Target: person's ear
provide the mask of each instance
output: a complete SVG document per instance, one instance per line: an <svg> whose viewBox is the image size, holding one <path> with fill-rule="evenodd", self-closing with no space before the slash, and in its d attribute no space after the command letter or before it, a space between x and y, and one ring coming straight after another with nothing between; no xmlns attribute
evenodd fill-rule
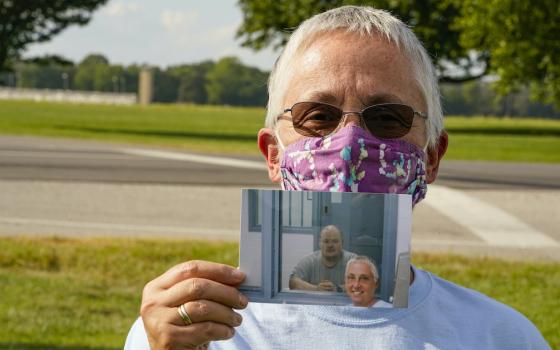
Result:
<svg viewBox="0 0 560 350"><path fill-rule="evenodd" d="M269 178L272 182L279 183L281 179L280 172L279 155L279 151L276 138L273 131L267 128L264 128L258 131L258 146L266 161L267 165Z"/></svg>
<svg viewBox="0 0 560 350"><path fill-rule="evenodd" d="M441 160L446 152L448 145L448 134L443 130L440 136L436 145L427 149L427 154L426 178L428 185L436 180L438 174L439 166Z"/></svg>

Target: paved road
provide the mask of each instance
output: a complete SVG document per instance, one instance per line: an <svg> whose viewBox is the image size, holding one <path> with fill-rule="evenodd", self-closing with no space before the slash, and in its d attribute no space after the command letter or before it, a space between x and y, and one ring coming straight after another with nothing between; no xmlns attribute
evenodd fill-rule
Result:
<svg viewBox="0 0 560 350"><path fill-rule="evenodd" d="M144 149L128 145L108 144L95 142L28 137L18 137L0 136L0 179L15 180L42 180L161 184L185 184L231 186L269 186L263 159L253 156L238 159L240 164L231 163L228 155L223 164L202 155L199 160L186 157L184 153L162 149ZM441 166L438 184L455 188L476 189L560 189L560 165L451 161L445 160Z"/></svg>
<svg viewBox="0 0 560 350"><path fill-rule="evenodd" d="M257 163L261 169L248 169L244 167L235 167L196 162L149 156L137 154L141 149L128 145L108 144L94 142L28 137L14 137L0 136L0 179L15 180L79 181L94 182L151 184L186 184L230 186L269 185L263 164L255 157L250 157L250 161Z"/></svg>
<svg viewBox="0 0 560 350"><path fill-rule="evenodd" d="M261 162L252 157L234 159L196 155L161 149L142 149L129 146L37 138L0 137L0 234L33 234L171 236L234 239L238 236L240 188L270 186ZM528 165L479 162L444 162L438 185L431 187L426 201L415 209L413 229L413 250L437 250L516 257L560 260L560 233L557 229L560 216L560 165Z"/></svg>

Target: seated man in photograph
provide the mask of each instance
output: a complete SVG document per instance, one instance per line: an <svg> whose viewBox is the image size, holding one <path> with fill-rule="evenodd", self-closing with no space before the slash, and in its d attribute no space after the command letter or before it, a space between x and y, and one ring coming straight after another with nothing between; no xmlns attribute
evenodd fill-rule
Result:
<svg viewBox="0 0 560 350"><path fill-rule="evenodd" d="M357 255L342 249L343 240L342 233L335 225L328 225L323 228L320 233L319 250L303 258L296 266L290 277L289 285L290 289L295 290L327 291L338 292L343 292L344 278L345 267L348 261Z"/></svg>
<svg viewBox="0 0 560 350"><path fill-rule="evenodd" d="M392 307L392 305L380 299L376 299L375 294L376 290L379 286L379 274L376 265L366 256L358 256L349 260L346 266L345 281L345 287L347 295L351 298L353 306L370 307Z"/></svg>

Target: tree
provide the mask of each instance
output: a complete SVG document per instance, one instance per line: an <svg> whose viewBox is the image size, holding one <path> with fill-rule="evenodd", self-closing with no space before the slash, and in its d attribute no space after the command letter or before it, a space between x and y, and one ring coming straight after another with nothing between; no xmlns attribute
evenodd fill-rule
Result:
<svg viewBox="0 0 560 350"><path fill-rule="evenodd" d="M244 66L237 57L226 57L219 60L208 73L206 78L207 80L206 88L208 96L208 102L212 104L243 105L265 105L267 95L266 88L266 81L268 74L256 68Z"/></svg>
<svg viewBox="0 0 560 350"><path fill-rule="evenodd" d="M434 59L434 63L440 75L440 80L447 82L462 82L479 78L485 74L488 66L488 57L484 52L476 54L469 54L469 49L460 45L459 41L460 31L454 27L454 22L459 14L460 8L455 2L443 0L380 0L370 1L348 0L306 0L286 1L264 0L239 0L239 5L243 13L243 21L237 32L237 37L242 40L242 45L258 50L268 46L278 48L284 46L293 30L304 20L316 14L338 6L349 5L367 5L388 10L405 22L414 27L415 32Z"/></svg>
<svg viewBox="0 0 560 350"><path fill-rule="evenodd" d="M127 83L134 83L134 79L129 77L129 70L120 65L111 65L106 57L99 54L90 54L81 61L76 68L74 78L74 87L79 90L110 92L122 92L127 91Z"/></svg>
<svg viewBox="0 0 560 350"><path fill-rule="evenodd" d="M40 0L0 0L0 44L0 71L9 70L11 60L17 59L26 46L31 43L47 41L67 27L74 24L83 25L89 22L93 11L108 0L54 0L50 1Z"/></svg>
<svg viewBox="0 0 560 350"><path fill-rule="evenodd" d="M152 70L153 74L153 85L154 90L153 99L154 102L176 102L178 95L178 90L180 82L178 78L169 73L165 70L156 67Z"/></svg>
<svg viewBox="0 0 560 350"><path fill-rule="evenodd" d="M481 80L477 80L459 84L441 84L440 89L442 96L443 107L446 115L478 116L485 115L515 117L523 117L560 118L560 112L554 110L552 106L530 101L530 93L528 88L524 88L517 92L508 94L504 96L500 96L492 88L492 83Z"/></svg>
<svg viewBox="0 0 560 350"><path fill-rule="evenodd" d="M45 55L24 59L14 64L14 74L15 86L22 88L57 89L69 89L72 78L75 70L74 63L70 60L58 55Z"/></svg>
<svg viewBox="0 0 560 350"><path fill-rule="evenodd" d="M304 20L317 13L343 5L367 5L388 10L411 26L430 54L437 69L441 82L463 82L477 79L489 74L498 76L497 90L502 96L527 84L531 87L534 97L543 102L553 102L560 107L560 41L557 36L560 31L560 8L558 0L531 1L527 0L416 0L377 0L367 1L345 0L303 0L285 1L263 0L238 0L243 14L243 21L236 34L242 41L242 45L258 50L268 46L280 47L285 44L291 32Z"/></svg>
<svg viewBox="0 0 560 350"><path fill-rule="evenodd" d="M42 66L56 65L61 66L65 66L69 67L74 65L74 62L66 58L59 55L55 55L47 54L48 55L33 57L21 60L22 62L27 63L31 63L36 64Z"/></svg>
<svg viewBox="0 0 560 350"><path fill-rule="evenodd" d="M17 72L17 86L21 88L55 89L66 89L70 88L70 82L74 73L74 67L70 65L61 65L54 63L48 64L26 63L18 63L15 68Z"/></svg>
<svg viewBox="0 0 560 350"><path fill-rule="evenodd" d="M97 54L91 54L87 56L77 65L73 83L74 87L79 90L92 91L110 91L110 87L111 83L110 78L111 73L109 72L110 68L109 61L103 55Z"/></svg>
<svg viewBox="0 0 560 350"><path fill-rule="evenodd" d="M178 102L183 102L201 104L207 103L208 99L206 88L207 81L206 77L208 73L214 65L213 61L209 60L198 63L182 65L168 68L168 72L179 79L180 83L178 89Z"/></svg>
<svg viewBox="0 0 560 350"><path fill-rule="evenodd" d="M497 0L475 1L453 0L460 4L460 14L455 26L461 31L460 44L464 47L474 50L487 52L492 62L492 66L489 72L499 77L495 85L500 95L506 95L510 93L519 91L525 86L530 87L533 98L546 103L553 103L560 108L560 2L556 0L542 0L538 1L518 0Z"/></svg>
<svg viewBox="0 0 560 350"><path fill-rule="evenodd" d="M130 65L125 67L121 79L121 87L122 87L121 91L125 92L134 93L138 93L139 76L141 68L139 65Z"/></svg>

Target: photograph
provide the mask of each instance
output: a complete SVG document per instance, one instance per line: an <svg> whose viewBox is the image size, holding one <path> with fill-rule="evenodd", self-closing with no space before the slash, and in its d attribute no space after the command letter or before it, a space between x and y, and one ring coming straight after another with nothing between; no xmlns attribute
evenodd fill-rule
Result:
<svg viewBox="0 0 560 350"><path fill-rule="evenodd" d="M241 211L240 268L248 277L240 287L252 301L279 303L349 305L365 307L406 307L408 302L408 292L410 272L411 199L409 195L362 193L344 193L243 189Z"/></svg>

